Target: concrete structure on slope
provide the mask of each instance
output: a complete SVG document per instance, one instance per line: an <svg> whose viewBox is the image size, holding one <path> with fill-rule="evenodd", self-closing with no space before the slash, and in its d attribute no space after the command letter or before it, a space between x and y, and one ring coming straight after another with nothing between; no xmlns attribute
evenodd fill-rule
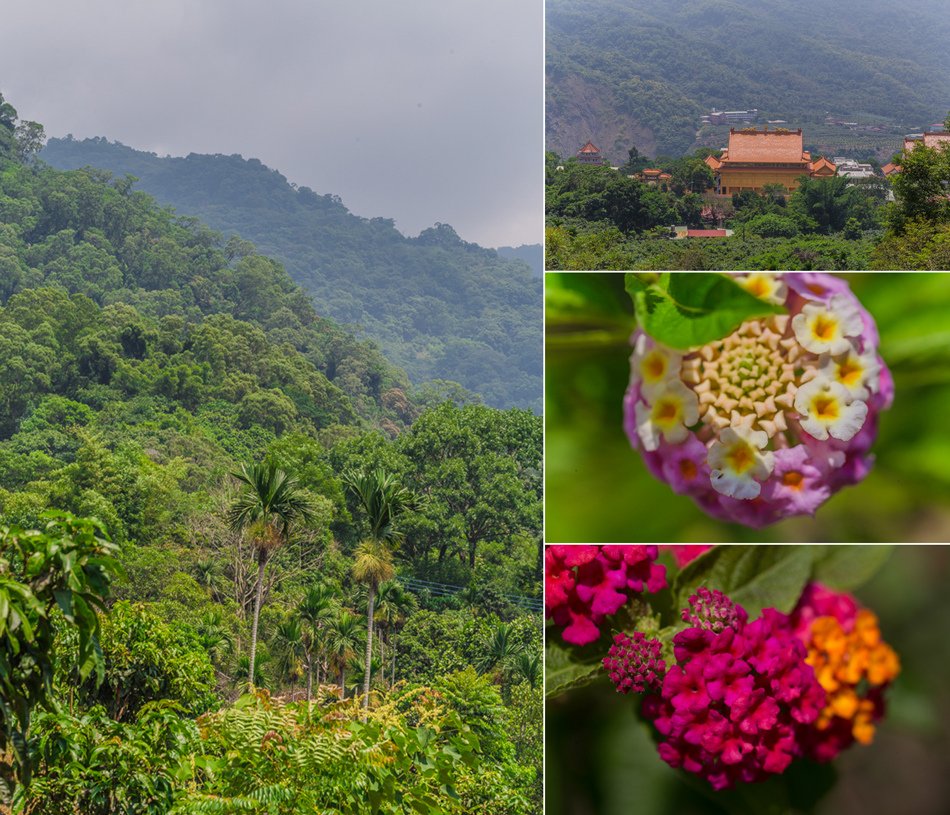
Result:
<svg viewBox="0 0 950 815"><path fill-rule="evenodd" d="M802 129L793 130L781 129L769 130L766 126L765 130L749 129L730 129L728 147L723 150L720 159L710 155L704 162L713 170L716 181L716 192L721 195L728 195L747 190L762 192L767 185L780 185L790 192L797 188L801 177L805 176L822 178L834 176L836 172L835 164L822 157L812 159L811 154L803 149Z"/></svg>
<svg viewBox="0 0 950 815"><path fill-rule="evenodd" d="M872 178L876 176L873 166L870 164L858 162L847 158L836 157L832 160L837 169L837 175L855 179L868 178Z"/></svg>

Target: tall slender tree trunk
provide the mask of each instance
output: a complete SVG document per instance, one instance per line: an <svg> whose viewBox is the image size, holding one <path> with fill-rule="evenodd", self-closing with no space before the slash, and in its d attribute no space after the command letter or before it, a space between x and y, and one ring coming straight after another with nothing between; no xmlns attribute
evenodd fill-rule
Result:
<svg viewBox="0 0 950 815"><path fill-rule="evenodd" d="M262 603L264 583L264 575L267 558L266 552L262 549L258 556L258 571L255 602L252 626L251 645L249 665L249 683L254 688L254 684L256 651L258 636L259 617Z"/></svg>
<svg viewBox="0 0 950 815"><path fill-rule="evenodd" d="M341 699L345 699L345 667L341 667L340 672L340 679Z"/></svg>
<svg viewBox="0 0 950 815"><path fill-rule="evenodd" d="M364 712L363 719L364 723L367 719L367 714L365 713L368 709L371 672L372 648L374 612L376 587L372 582L369 586L368 599L368 616L367 639L365 658L365 668L363 694L364 692L363 705Z"/></svg>
<svg viewBox="0 0 950 815"><path fill-rule="evenodd" d="M385 682L385 668L386 664L385 657L385 639L380 632L379 637L380 653L380 662L383 681Z"/></svg>
<svg viewBox="0 0 950 815"><path fill-rule="evenodd" d="M306 699L308 707L308 712L312 697L313 672L312 657L308 657L307 664L307 684Z"/></svg>

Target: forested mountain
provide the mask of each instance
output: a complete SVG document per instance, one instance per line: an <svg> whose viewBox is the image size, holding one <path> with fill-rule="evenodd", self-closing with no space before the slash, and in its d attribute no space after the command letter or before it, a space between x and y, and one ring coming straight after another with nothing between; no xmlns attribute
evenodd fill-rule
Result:
<svg viewBox="0 0 950 815"><path fill-rule="evenodd" d="M624 161L631 145L649 155L686 153L694 143L701 115L714 107L727 110L757 108L765 118L782 118L794 127L823 121L826 115L869 121L910 131L941 119L950 101L950 18L943 0L909 0L900 4L884 0L841 0L832 4L816 0L641 0L549 0L546 6L547 48L547 149L569 157L591 138L615 164Z"/></svg>
<svg viewBox="0 0 950 815"><path fill-rule="evenodd" d="M236 156L192 154L184 158L163 158L102 139L51 139L41 157L57 168L102 167L119 176L130 174L139 179L136 186L184 214L197 216L215 229L252 241L260 252L282 261L292 278L312 294L319 313L360 328L381 345L388 359L406 370L414 383L453 379L495 407L528 407L540 413L541 351L541 282L524 263L461 240L450 226L439 223L412 239L402 235L388 218L361 218L350 213L338 197L289 184L285 177L256 160Z"/></svg>
<svg viewBox="0 0 950 815"><path fill-rule="evenodd" d="M517 247L508 247L510 246L499 247L495 250L502 256L511 259L518 259L527 263L534 273L540 277L543 273L543 247L539 244L523 244Z"/></svg>
<svg viewBox="0 0 950 815"><path fill-rule="evenodd" d="M530 815L541 807L541 723L540 640L541 418L527 410L442 401L451 383L415 390L375 347L316 314L310 298L277 263L238 238L221 236L193 218L178 216L104 170L56 170L34 159L39 140L0 95L0 696L0 811L53 815L198 815L202 813L484 813Z"/></svg>

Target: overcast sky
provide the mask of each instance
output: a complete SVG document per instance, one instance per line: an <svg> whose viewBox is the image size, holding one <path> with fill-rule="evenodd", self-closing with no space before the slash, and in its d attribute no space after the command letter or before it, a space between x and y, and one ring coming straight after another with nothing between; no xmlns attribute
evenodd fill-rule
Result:
<svg viewBox="0 0 950 815"><path fill-rule="evenodd" d="M451 223L463 239L489 246L542 242L543 61L542 0L271 0L36 0L3 0L0 90L22 117L43 123L49 136L102 137L163 154L220 153L256 157L299 185L338 195L356 215L393 217L401 231L412 236L436 222Z"/></svg>

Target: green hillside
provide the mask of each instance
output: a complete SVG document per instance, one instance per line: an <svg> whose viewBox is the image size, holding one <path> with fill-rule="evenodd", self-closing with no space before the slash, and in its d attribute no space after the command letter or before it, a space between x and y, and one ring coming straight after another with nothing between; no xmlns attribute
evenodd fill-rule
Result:
<svg viewBox="0 0 950 815"><path fill-rule="evenodd" d="M546 5L547 47L547 149L570 156L590 137L615 164L624 161L632 143L647 155L686 153L696 142L700 116L715 107L721 110L758 108L763 118L784 118L791 127L817 125L828 115L885 127L883 138L894 139L893 132L918 129L941 119L950 104L950 20L945 3L934 0L910 0L899 5L882 0L842 0L831 5L815 0L790 3L779 0L551 0ZM842 144L854 139L844 130Z"/></svg>
<svg viewBox="0 0 950 815"><path fill-rule="evenodd" d="M541 352L541 283L525 263L461 240L450 226L440 223L413 238L404 237L387 218L361 218L350 213L338 197L289 184L285 177L256 160L236 156L192 154L184 158L163 158L102 139L77 140L51 139L41 157L58 168L101 167L119 176L130 174L139 179L136 186L184 214L197 216L215 229L252 241L261 252L281 260L292 278L312 295L319 313L361 329L365 336L375 339L392 362L406 370L414 383L453 379L495 407L523 406L540 412Z"/></svg>
<svg viewBox="0 0 950 815"><path fill-rule="evenodd" d="M316 314L311 299L272 258L172 211L103 170L57 170L35 160L36 138L0 98L0 813L111 815L198 815L202 813L468 813L528 815L541 809L541 418L530 411L444 401L451 384L416 389L375 347Z"/></svg>

